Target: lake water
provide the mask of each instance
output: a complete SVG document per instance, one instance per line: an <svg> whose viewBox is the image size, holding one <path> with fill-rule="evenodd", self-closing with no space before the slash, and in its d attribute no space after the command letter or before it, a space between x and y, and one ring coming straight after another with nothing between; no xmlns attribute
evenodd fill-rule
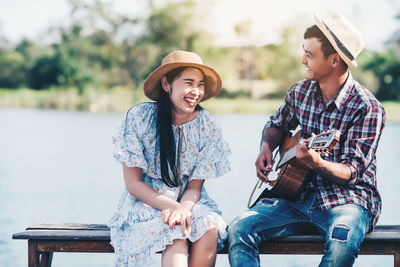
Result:
<svg viewBox="0 0 400 267"><path fill-rule="evenodd" d="M123 183L121 167L112 157L111 135L122 120L124 114L98 114L78 112L35 110L0 109L0 266L27 266L27 242L22 240L11 240L12 234L24 230L27 226L47 222L106 223L116 207ZM249 193L256 181L254 162L257 155L260 135L267 116L257 115L232 115L217 115L225 138L229 143L233 153L231 159L232 171L223 177L206 183L209 194L216 200L224 214L224 218L229 224L236 215L245 210ZM383 200L383 209L379 224L400 224L400 215L398 211L400 181L397 168L400 161L400 147L396 140L400 135L400 124L388 123L384 132L378 151L378 184ZM112 266L113 254L55 253L53 259L53 266ZM300 256L262 256L262 266L317 266L321 256ZM360 256L357 260L355 266L393 266L393 256ZM228 266L227 255L218 255L217 266ZM156 254L153 266L160 266L160 256Z"/></svg>

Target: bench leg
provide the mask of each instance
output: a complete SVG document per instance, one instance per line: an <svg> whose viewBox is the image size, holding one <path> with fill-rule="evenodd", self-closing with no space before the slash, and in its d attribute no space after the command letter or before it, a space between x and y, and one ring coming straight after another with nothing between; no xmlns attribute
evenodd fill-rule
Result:
<svg viewBox="0 0 400 267"><path fill-rule="evenodd" d="M37 249L37 241L32 240L28 240L28 266L31 267L39 267L39 255Z"/></svg>
<svg viewBox="0 0 400 267"><path fill-rule="evenodd" d="M38 241L30 240L28 240L28 266L31 267L51 267L53 255L53 252L38 252Z"/></svg>
<svg viewBox="0 0 400 267"><path fill-rule="evenodd" d="M51 267L53 255L53 252L42 252L40 255L40 267Z"/></svg>

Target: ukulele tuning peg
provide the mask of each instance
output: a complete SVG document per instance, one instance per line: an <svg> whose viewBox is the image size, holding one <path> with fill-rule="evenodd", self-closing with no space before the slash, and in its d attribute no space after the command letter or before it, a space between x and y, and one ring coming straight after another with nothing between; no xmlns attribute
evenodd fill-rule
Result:
<svg viewBox="0 0 400 267"><path fill-rule="evenodd" d="M322 149L321 149L318 151L320 154L322 158L328 157L330 153L328 149L324 148Z"/></svg>

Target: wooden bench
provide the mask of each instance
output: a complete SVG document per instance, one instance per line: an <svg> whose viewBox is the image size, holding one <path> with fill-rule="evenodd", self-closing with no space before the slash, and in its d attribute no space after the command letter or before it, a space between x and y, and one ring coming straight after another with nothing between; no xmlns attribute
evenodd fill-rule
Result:
<svg viewBox="0 0 400 267"><path fill-rule="evenodd" d="M110 240L109 228L105 225L101 224L41 224L33 227L28 227L26 231L14 234L12 239L24 239L28 240L28 259L29 267L36 267L51 266L53 252L81 252L114 253L113 247L109 244ZM378 225L373 232L367 234L361 248L360 254L367 255L394 255L394 267L400 267L400 225ZM323 238L318 235L298 235L280 239L272 242L263 243L260 247L260 254L323 254ZM218 254L227 254L227 248L225 248Z"/></svg>

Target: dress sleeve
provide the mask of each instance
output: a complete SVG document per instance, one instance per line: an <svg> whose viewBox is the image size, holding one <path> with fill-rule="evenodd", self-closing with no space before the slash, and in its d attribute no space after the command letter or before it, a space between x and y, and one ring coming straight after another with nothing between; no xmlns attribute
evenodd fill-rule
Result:
<svg viewBox="0 0 400 267"><path fill-rule="evenodd" d="M230 156L231 152L230 148L227 142L223 139L220 127L216 123L214 119L207 122L208 125L204 127L204 134L201 140L201 144L198 157L197 158L195 166L189 180L200 179L206 179L219 177L230 171L230 163L228 157Z"/></svg>
<svg viewBox="0 0 400 267"><path fill-rule="evenodd" d="M113 136L114 151L113 152L114 158L118 161L125 164L129 167L137 167L141 168L145 173L148 167L144 155L144 147L142 142L141 133L143 121L143 115L137 105L127 112L124 120L122 124L119 128L115 136Z"/></svg>

